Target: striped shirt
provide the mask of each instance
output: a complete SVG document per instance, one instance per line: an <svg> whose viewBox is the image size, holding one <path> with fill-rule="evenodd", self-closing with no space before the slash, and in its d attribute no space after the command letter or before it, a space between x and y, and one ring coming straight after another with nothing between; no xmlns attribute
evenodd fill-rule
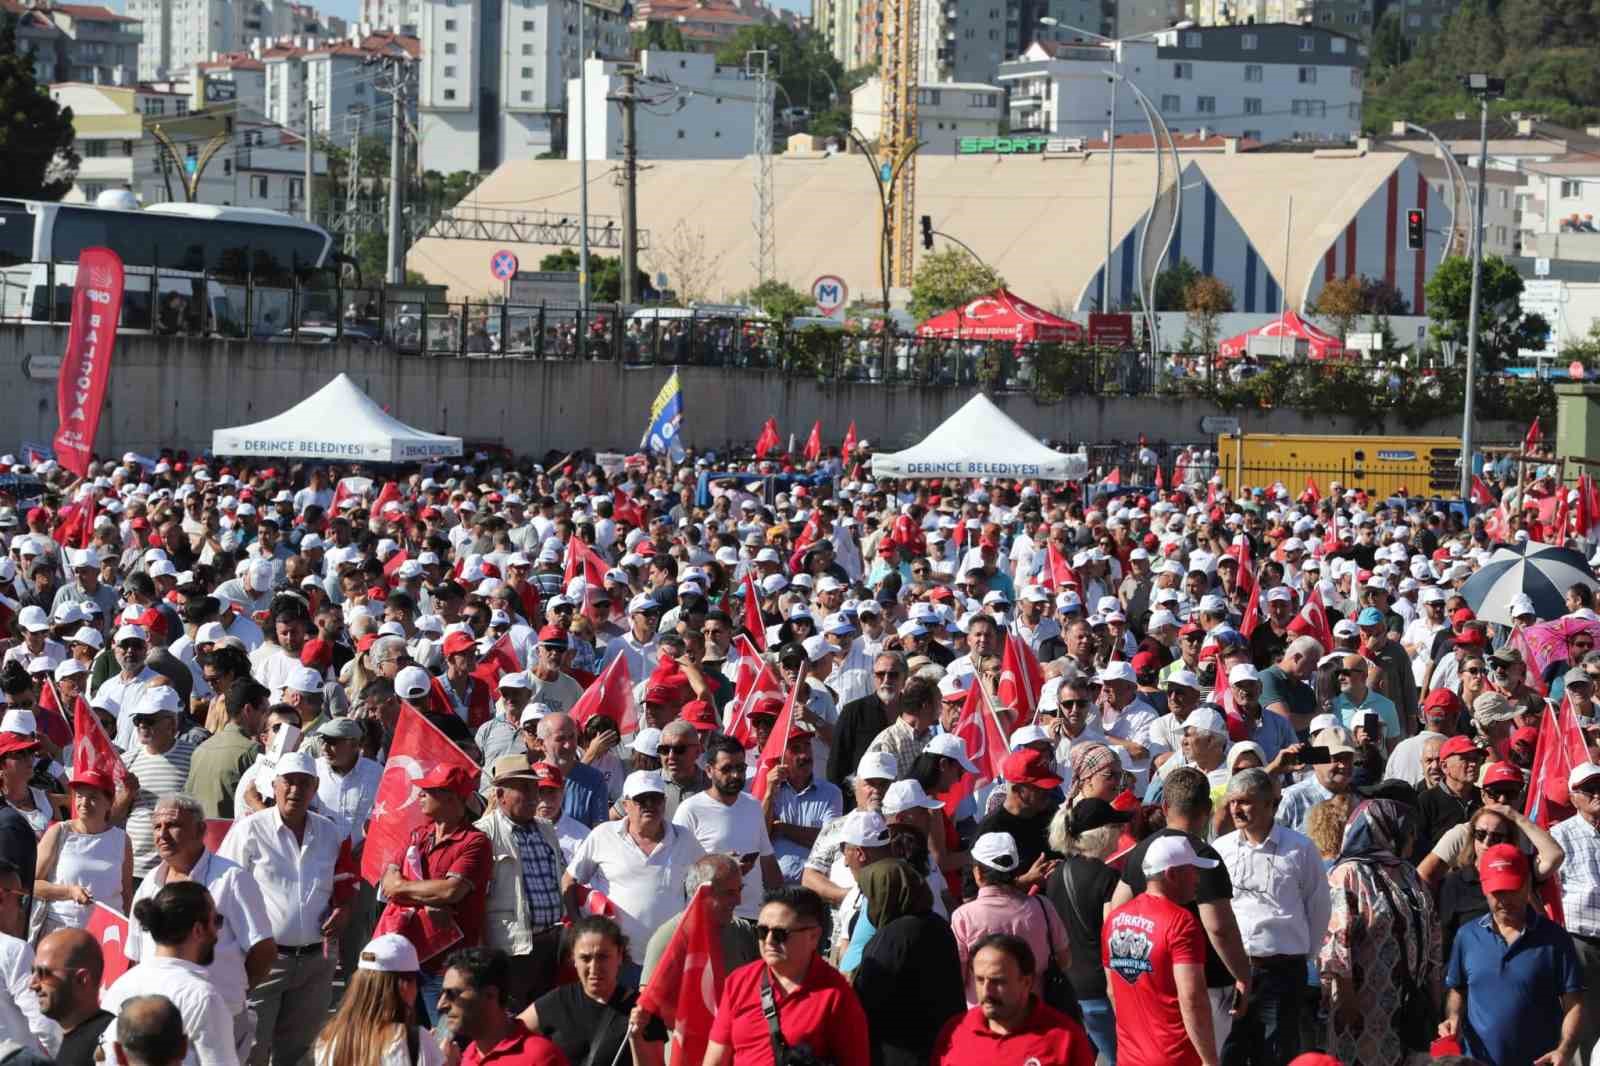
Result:
<svg viewBox="0 0 1600 1066"><path fill-rule="evenodd" d="M1559 872L1566 929L1571 934L1591 938L1600 937L1600 832L1580 815L1574 815L1551 828L1550 833L1566 854Z"/></svg>
<svg viewBox="0 0 1600 1066"><path fill-rule="evenodd" d="M157 800L161 795L182 791L189 774L191 759L196 746L179 738L169 750L161 754L153 754L141 746L122 754L125 767L138 779L139 788L129 812L125 828L133 849L133 873L136 878L142 878L161 861L155 847L152 819Z"/></svg>

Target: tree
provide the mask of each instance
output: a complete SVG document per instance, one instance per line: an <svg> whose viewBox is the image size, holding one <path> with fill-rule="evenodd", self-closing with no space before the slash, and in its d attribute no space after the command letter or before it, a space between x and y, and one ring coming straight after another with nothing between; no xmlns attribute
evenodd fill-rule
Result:
<svg viewBox="0 0 1600 1066"><path fill-rule="evenodd" d="M648 253L652 272L664 272L679 302L689 304L706 301L712 294L712 287L718 277L722 253L712 254L703 226L692 229L681 218L664 238L654 238Z"/></svg>
<svg viewBox="0 0 1600 1066"><path fill-rule="evenodd" d="M1188 315L1187 348L1203 352L1214 352L1218 339L1219 316L1234 310L1234 295L1230 287L1213 276L1203 275L1192 281L1184 292L1184 309Z"/></svg>
<svg viewBox="0 0 1600 1066"><path fill-rule="evenodd" d="M738 302L759 308L775 321L787 322L792 318L814 313L815 306L810 296L789 283L770 278L740 296Z"/></svg>
<svg viewBox="0 0 1600 1066"><path fill-rule="evenodd" d="M1312 307L1313 312L1328 320L1330 332L1342 340L1352 331L1360 316L1366 312L1362 280L1354 276L1346 276L1325 283Z"/></svg>
<svg viewBox="0 0 1600 1066"><path fill-rule="evenodd" d="M1542 350L1549 327L1541 315L1523 313L1520 305L1523 283L1515 268L1499 256L1489 256L1483 259L1478 318L1478 350L1482 371L1493 372L1508 357L1523 349ZM1465 346L1468 333L1472 266L1468 258L1456 256L1443 261L1425 286L1432 336L1443 346Z"/></svg>
<svg viewBox="0 0 1600 1066"><path fill-rule="evenodd" d="M8 15L0 29L0 155L7 163L0 171L0 196L58 201L73 185L80 160L73 148L74 130L72 109L60 107L35 80L33 53L18 53L14 18Z"/></svg>
<svg viewBox="0 0 1600 1066"><path fill-rule="evenodd" d="M600 303L615 303L621 299L621 270L620 257L609 257L592 253L589 258L590 274L590 290L592 301ZM578 273L581 255L571 248L563 248L559 252L547 254L540 262L539 269L543 271ZM652 291L647 273L637 269L636 287L642 296Z"/></svg>
<svg viewBox="0 0 1600 1066"><path fill-rule="evenodd" d="M1005 280L986 265L978 261L963 249L951 248L925 254L914 276L911 291L910 312L919 322L952 308L962 306L976 298L1005 287Z"/></svg>
<svg viewBox="0 0 1600 1066"><path fill-rule="evenodd" d="M848 91L843 67L833 55L826 40L815 31L774 22L742 27L716 54L718 64L743 68L748 51L766 50L769 55L769 67L783 92L774 94L776 107L780 96L795 106L804 106L818 113L828 101L834 85L844 97L841 103L848 104Z"/></svg>
<svg viewBox="0 0 1600 1066"><path fill-rule="evenodd" d="M1400 8L1393 7L1383 13L1374 29L1370 53L1370 65L1374 68L1391 68L1400 66L1410 58L1411 48L1403 33Z"/></svg>
<svg viewBox="0 0 1600 1066"><path fill-rule="evenodd" d="M648 49L653 50L680 52L690 51L678 25L651 20L643 31L636 31L633 35L633 45L636 52Z"/></svg>
<svg viewBox="0 0 1600 1066"><path fill-rule="evenodd" d="M1154 301L1156 311L1181 311L1186 309L1187 292L1190 286L1201 277L1199 270L1186 259L1181 259L1174 267L1158 272L1154 281Z"/></svg>

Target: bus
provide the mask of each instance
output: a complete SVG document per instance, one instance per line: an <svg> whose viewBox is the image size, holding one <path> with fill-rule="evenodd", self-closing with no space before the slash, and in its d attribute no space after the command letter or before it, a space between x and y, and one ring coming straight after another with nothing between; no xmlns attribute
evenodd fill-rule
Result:
<svg viewBox="0 0 1600 1066"><path fill-rule="evenodd" d="M140 209L130 192L114 190L103 193L93 205L0 199L0 319L21 323L69 322L78 255L87 247L104 246L118 253L126 267L121 329L244 334L243 310L224 281L234 281L233 291L241 293L248 275L256 286L287 289L337 259L330 234L319 226L276 211L195 203L161 203Z"/></svg>
<svg viewBox="0 0 1600 1066"><path fill-rule="evenodd" d="M1266 488L1281 482L1294 498L1300 496L1310 478L1325 496L1335 480L1345 489L1367 491L1369 495L1388 497L1403 488L1411 495L1458 494L1460 474L1460 439L1451 437L1224 434L1217 439L1216 470L1228 492L1237 492L1241 486Z"/></svg>

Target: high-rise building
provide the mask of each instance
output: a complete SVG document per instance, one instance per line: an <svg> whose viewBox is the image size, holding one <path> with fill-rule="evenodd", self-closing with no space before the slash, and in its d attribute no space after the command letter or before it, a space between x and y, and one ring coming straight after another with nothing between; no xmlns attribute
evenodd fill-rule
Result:
<svg viewBox="0 0 1600 1066"><path fill-rule="evenodd" d="M639 57L639 78L648 85L647 96L658 103L636 113L636 148L640 159L693 159L740 158L752 152L759 84L741 67L719 67L710 54L644 50ZM620 108L608 102L624 89L618 62L589 59L586 73L588 134L586 146L590 160L621 159L623 121ZM580 82L574 78L567 86L568 115L567 159L580 159L578 137Z"/></svg>
<svg viewBox="0 0 1600 1066"><path fill-rule="evenodd" d="M293 38L299 47L309 47L312 42L341 38L348 32L342 19L323 16L307 5L285 0L127 0L128 15L140 22L143 32L139 52L139 79L149 81L166 79L190 70L194 64L227 53L246 50L255 42Z"/></svg>
<svg viewBox="0 0 1600 1066"><path fill-rule="evenodd" d="M131 85L136 80L142 36L139 21L97 5L75 4L56 5L42 4L18 11L15 29L18 50L33 53L35 79L42 83L69 82L117 86Z"/></svg>
<svg viewBox="0 0 1600 1066"><path fill-rule="evenodd" d="M372 60L383 55L400 54L415 60L420 54L420 42L414 37L385 33L350 41L329 43L306 48L278 46L263 51L265 71L264 112L268 119L290 129L304 130L309 107L312 131L344 144L352 134L387 139L391 130L389 96L380 90L379 81L384 72Z"/></svg>

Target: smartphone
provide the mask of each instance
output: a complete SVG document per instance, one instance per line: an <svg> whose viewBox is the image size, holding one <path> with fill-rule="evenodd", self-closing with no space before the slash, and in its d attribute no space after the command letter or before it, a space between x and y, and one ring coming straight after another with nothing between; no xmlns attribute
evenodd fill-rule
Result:
<svg viewBox="0 0 1600 1066"><path fill-rule="evenodd" d="M748 866L752 865L761 857L759 852L742 854L740 857L741 864Z"/></svg>
<svg viewBox="0 0 1600 1066"><path fill-rule="evenodd" d="M1299 752L1296 760L1297 764L1302 766L1319 765L1331 763L1332 757L1329 747L1323 746L1309 746Z"/></svg>

